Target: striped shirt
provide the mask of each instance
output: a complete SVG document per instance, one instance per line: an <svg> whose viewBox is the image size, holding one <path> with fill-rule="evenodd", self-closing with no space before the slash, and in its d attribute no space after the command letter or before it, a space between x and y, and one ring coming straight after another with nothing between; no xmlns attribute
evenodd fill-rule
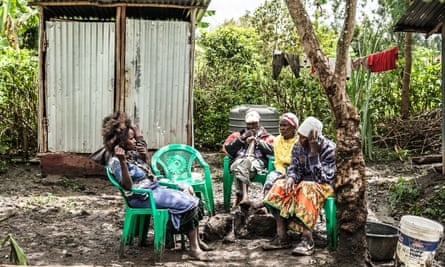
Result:
<svg viewBox="0 0 445 267"><path fill-rule="evenodd" d="M310 155L310 146L304 147L297 141L292 150L292 161L287 174L289 178L293 178L296 183L303 181L313 181L319 183L325 183L333 185L335 180L336 163L335 156L336 144L332 141L326 138L323 138L319 153L315 155Z"/></svg>

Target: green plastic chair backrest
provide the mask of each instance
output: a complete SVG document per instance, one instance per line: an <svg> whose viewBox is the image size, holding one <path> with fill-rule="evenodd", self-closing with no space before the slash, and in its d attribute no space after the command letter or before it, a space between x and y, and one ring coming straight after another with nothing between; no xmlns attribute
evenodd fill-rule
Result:
<svg viewBox="0 0 445 267"><path fill-rule="evenodd" d="M183 178L190 179L195 168L202 170L205 178L210 177L210 170L209 166L198 151L192 147L184 144L170 144L161 148L154 153L151 160L152 171L158 176L163 176L173 180Z"/></svg>
<svg viewBox="0 0 445 267"><path fill-rule="evenodd" d="M108 167L109 166L104 167L106 168L107 176L109 180L114 186L118 188L120 192L124 199L126 206L129 206L128 200L126 194L125 195L125 190L118 182L115 178L113 174L110 171Z"/></svg>

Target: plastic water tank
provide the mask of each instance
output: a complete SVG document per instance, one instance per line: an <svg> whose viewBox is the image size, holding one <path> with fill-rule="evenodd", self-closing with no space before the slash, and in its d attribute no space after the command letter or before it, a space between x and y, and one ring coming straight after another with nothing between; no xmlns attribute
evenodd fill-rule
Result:
<svg viewBox="0 0 445 267"><path fill-rule="evenodd" d="M279 134L279 113L275 108L264 105L258 105L245 104L241 105L234 106L230 111L229 120L229 129L230 133L239 131L245 128L246 125L245 120L245 116L248 110L254 110L258 112L261 117L260 124L271 134L275 136Z"/></svg>

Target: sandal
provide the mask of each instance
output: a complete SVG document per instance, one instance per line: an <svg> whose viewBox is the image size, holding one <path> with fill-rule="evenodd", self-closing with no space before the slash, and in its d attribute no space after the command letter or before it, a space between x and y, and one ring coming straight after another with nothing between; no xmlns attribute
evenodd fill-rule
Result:
<svg viewBox="0 0 445 267"><path fill-rule="evenodd" d="M314 242L310 240L307 238L303 237L301 241L300 241L292 252L292 255L299 256L309 256L313 254L315 249L315 247Z"/></svg>
<svg viewBox="0 0 445 267"><path fill-rule="evenodd" d="M261 215L268 214L268 211L266 207L264 207L256 209L255 214Z"/></svg>
<svg viewBox="0 0 445 267"><path fill-rule="evenodd" d="M278 236L275 236L269 243L265 244L262 246L263 250L268 250L283 249L287 249L292 247L292 245L288 237L284 237L282 238Z"/></svg>

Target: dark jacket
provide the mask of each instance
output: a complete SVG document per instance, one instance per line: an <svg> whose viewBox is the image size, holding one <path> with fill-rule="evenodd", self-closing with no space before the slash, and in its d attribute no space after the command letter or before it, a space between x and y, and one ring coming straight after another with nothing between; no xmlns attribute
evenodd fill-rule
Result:
<svg viewBox="0 0 445 267"><path fill-rule="evenodd" d="M254 152L255 157L262 160L265 166L269 165L268 164L268 159L273 156L273 144L274 138L265 128L261 127L259 136L257 138L257 143L255 147ZM227 153L231 158L232 162L236 157L242 157L246 156L247 149L249 144L239 138L246 130L245 129L240 132L234 133L227 138L224 144L224 148Z"/></svg>

